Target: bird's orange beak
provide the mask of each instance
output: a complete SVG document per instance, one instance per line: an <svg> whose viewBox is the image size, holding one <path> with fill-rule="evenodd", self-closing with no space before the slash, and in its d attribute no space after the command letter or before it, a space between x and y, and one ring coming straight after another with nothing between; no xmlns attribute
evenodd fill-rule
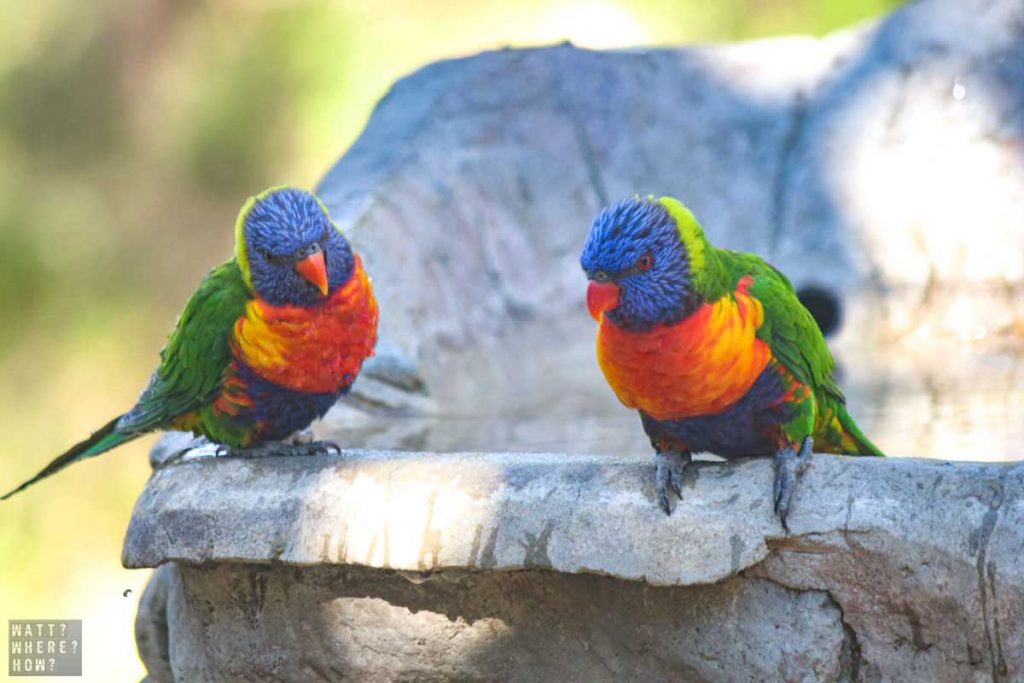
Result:
<svg viewBox="0 0 1024 683"><path fill-rule="evenodd" d="M295 270L305 279L319 289L325 297L328 292L328 278L324 255L322 251L319 250L295 263Z"/></svg>
<svg viewBox="0 0 1024 683"><path fill-rule="evenodd" d="M597 282L591 281L588 287L587 296L587 303L590 313L594 319L600 322L602 314L617 307L619 303L620 293L620 289L615 283L609 282Z"/></svg>

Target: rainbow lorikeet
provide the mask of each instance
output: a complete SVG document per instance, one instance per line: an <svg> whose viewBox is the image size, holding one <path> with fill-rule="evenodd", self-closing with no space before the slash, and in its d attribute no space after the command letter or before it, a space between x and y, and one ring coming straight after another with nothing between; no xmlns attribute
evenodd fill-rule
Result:
<svg viewBox="0 0 1024 683"><path fill-rule="evenodd" d="M96 456L143 434L158 430L188 430L223 445L228 453L253 454L261 445L288 437L324 414L352 386L364 360L373 354L377 336L378 310L370 280L343 234L332 224L325 206L312 194L295 188L275 188L251 198L242 209L236 224L235 257L210 271L187 304L161 355L161 362L135 406L53 461L35 476L2 497L7 498L79 460ZM313 443L293 447L304 453L322 452L334 444Z"/></svg>
<svg viewBox="0 0 1024 683"><path fill-rule="evenodd" d="M623 201L605 209L593 222L580 261L589 281L587 300L590 313L598 321L597 356L603 374L622 403L639 411L644 429L656 452L659 505L670 515L669 490L680 496L683 470L694 452L709 452L725 457L775 456L774 506L784 526L797 480L808 463L813 445L828 453L882 455L857 426L846 409L844 397L833 376L834 361L820 329L785 276L758 256L713 247L693 214L678 199L649 197Z"/></svg>

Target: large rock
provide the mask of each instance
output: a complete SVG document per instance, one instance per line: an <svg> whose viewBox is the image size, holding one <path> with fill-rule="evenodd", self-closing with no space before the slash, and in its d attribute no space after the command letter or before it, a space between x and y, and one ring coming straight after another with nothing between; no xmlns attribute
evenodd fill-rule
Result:
<svg viewBox="0 0 1024 683"><path fill-rule="evenodd" d="M589 456L492 454L449 455L351 451L339 457L242 459L201 457L157 471L136 507L123 554L126 567L163 566L140 608L140 644L155 680L166 662L180 680L306 680L315 672L327 679L620 680L631 676L647 680L1019 680L1024 674L1024 465L970 465L933 461L817 456L801 483L786 535L770 510L771 461L702 464L692 471L673 515L667 518L656 505L650 465L646 460Z"/></svg>

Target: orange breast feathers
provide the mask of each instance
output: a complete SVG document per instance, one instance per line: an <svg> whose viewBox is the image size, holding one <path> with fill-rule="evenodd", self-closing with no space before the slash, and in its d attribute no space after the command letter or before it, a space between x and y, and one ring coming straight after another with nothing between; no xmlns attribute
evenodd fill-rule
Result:
<svg viewBox="0 0 1024 683"><path fill-rule="evenodd" d="M627 332L602 317L597 340L598 362L607 380L618 397L626 406L638 409L659 420L672 420L719 413L737 401L750 389L771 358L770 347L754 335L763 321L763 306L741 286L737 291L699 309L694 314L674 325L657 327L647 332Z"/></svg>
<svg viewBox="0 0 1024 683"><path fill-rule="evenodd" d="M244 315L236 322L234 332L234 355L268 381L296 391L315 393L336 392L352 384L364 361L372 355L377 336L378 310L370 280L356 255L352 277L327 300L315 307L273 306L258 299L250 302Z"/></svg>

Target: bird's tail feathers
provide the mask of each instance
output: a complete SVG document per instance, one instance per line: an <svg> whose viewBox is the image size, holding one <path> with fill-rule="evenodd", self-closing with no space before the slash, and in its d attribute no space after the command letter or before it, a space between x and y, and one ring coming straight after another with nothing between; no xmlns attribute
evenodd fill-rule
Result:
<svg viewBox="0 0 1024 683"><path fill-rule="evenodd" d="M834 419L837 421L841 437L842 452L846 454L883 457L884 453L863 433L846 409L845 405L839 404Z"/></svg>
<svg viewBox="0 0 1024 683"><path fill-rule="evenodd" d="M77 461L99 455L140 435L140 432L119 432L115 430L120 416L108 423L94 433L87 439L77 444L51 462L37 474L14 489L1 496L0 500L5 500L44 479L54 474Z"/></svg>

